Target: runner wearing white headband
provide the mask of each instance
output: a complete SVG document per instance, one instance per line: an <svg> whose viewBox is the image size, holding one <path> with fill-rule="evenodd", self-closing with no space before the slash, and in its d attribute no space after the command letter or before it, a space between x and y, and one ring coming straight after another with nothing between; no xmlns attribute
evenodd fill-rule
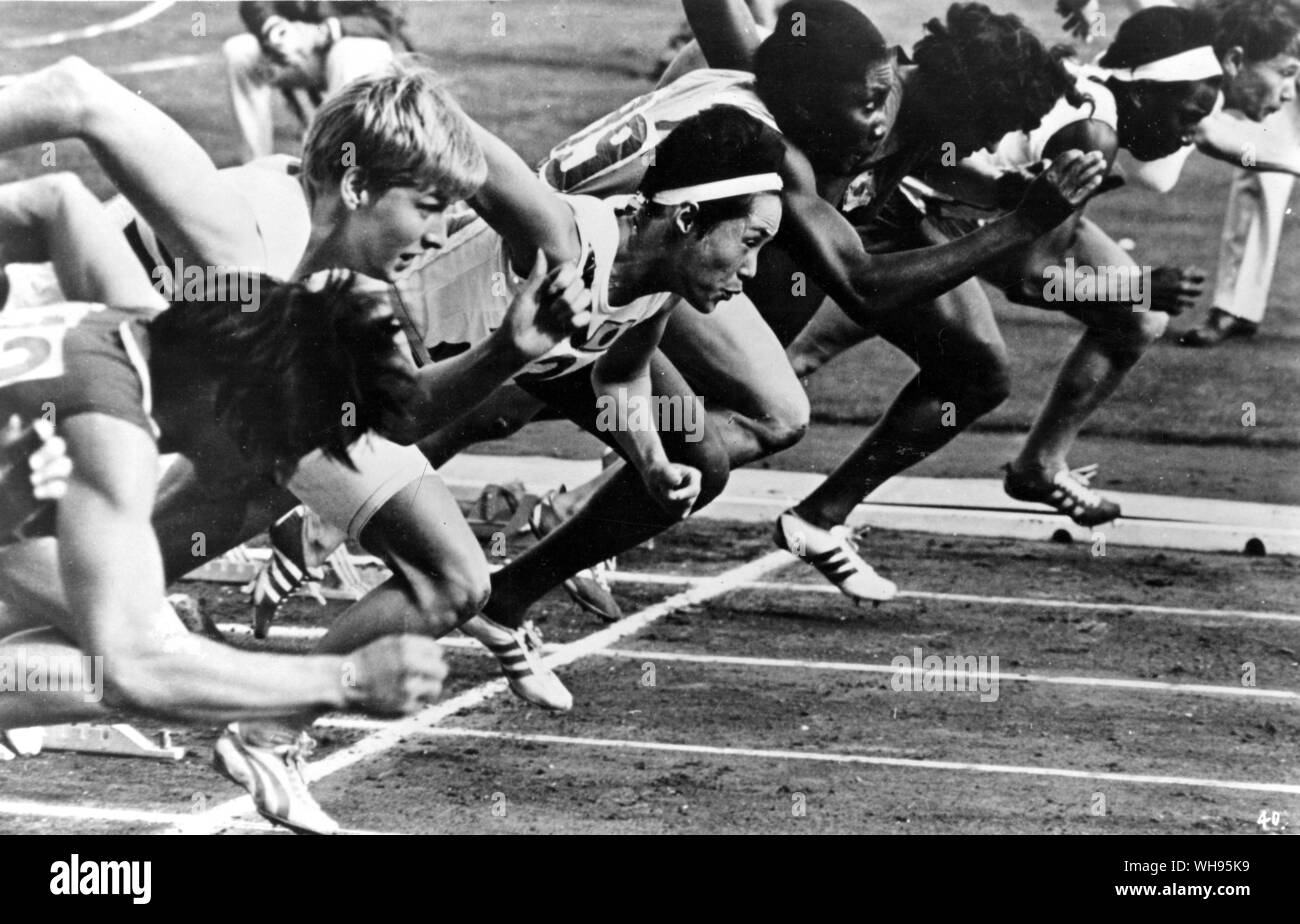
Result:
<svg viewBox="0 0 1300 924"><path fill-rule="evenodd" d="M1134 82L1144 80L1166 83L1197 81L1222 76L1222 68L1212 46L1205 45L1130 68L1114 68L1107 70L1111 77L1122 82Z"/></svg>
<svg viewBox="0 0 1300 924"><path fill-rule="evenodd" d="M1061 99L1033 131L1007 134L988 151L979 151L959 164L925 172L926 228L953 238L978 227L974 216L991 216L1016 200L1026 181L1045 157L1069 148L1104 150L1108 161L1119 159L1128 182L1160 191L1188 155L1198 124L1215 110L1224 73L1210 46L1212 26L1202 15L1174 7L1146 10L1124 22L1098 65L1067 64L1083 104ZM1089 487L1096 465L1072 470L1067 457L1083 425L1166 328L1169 315L1188 308L1199 294L1203 278L1196 269L1154 268L1144 277L1132 258L1092 222L1078 215L996 272L981 274L1018 303L1068 313L1087 327L1067 358L1017 457L1008 464L1004 486L1012 498L1050 505L1085 526L1097 526L1119 517L1120 507ZM867 336L830 303L824 306L788 349L796 371L803 377ZM1106 268L1146 284L1080 300L1065 300L1044 284L1047 267ZM807 515L837 516L880 483L845 470L834 473L806 504ZM986 295L974 282L951 293L966 306L955 318L975 318L988 312ZM963 415L964 402L957 400L956 430L968 427L978 414ZM893 211L906 212L906 202Z"/></svg>
<svg viewBox="0 0 1300 924"><path fill-rule="evenodd" d="M762 174L694 185L677 189L665 190L654 194L651 201L660 205L679 205L691 202L712 201L737 196L765 192L779 192L785 187L779 174L773 173Z"/></svg>

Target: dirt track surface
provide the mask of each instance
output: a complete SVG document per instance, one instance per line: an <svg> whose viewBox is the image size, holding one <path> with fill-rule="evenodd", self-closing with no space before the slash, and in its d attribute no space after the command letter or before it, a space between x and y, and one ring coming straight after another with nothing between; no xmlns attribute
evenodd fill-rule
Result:
<svg viewBox="0 0 1300 924"><path fill-rule="evenodd" d="M1088 547L963 540L876 531L866 540L866 555L907 591L1021 598L1016 604L905 597L879 607L853 606L796 561L765 574L759 588L744 588L668 613L615 648L559 669L578 702L572 714L554 717L502 694L315 784L318 799L346 828L398 832L1007 832L1248 833L1263 809L1297 818L1298 796L1193 784L1191 780L1300 785L1293 746L1300 729L1294 702L1223 693L1242 688L1243 664L1253 663L1258 689L1300 691L1296 621L1224 615L1222 609L1293 613L1296 560L1120 551L1095 559ZM0 768L4 799L194 815L240 793L207 767L214 728L175 728L176 742L192 749L179 764L61 754L16 761ZM620 561L621 571L704 578L767 552L765 528L702 521L686 525ZM918 648L926 655L997 657L1001 673L1084 678L1070 685L1002 679L991 702L976 692L897 692L887 671L836 670L795 661L885 666ZM157 832L159 824L2 815L0 832ZM549 644L571 641L598 628L556 593L537 609ZM496 678L495 663L472 649L452 648L450 696ZM233 585L189 585L217 621L247 622L241 595ZM617 583L627 613L670 597L681 585ZM295 599L282 624L322 623L336 608ZM318 727L319 757L362 738L367 730ZM1156 681L1218 688L1208 692L1099 687L1097 680ZM1181 778L1167 783L1048 776L1050 770ZM1049 608L1034 598L1120 604L1118 609ZM767 659L759 665L673 660L673 656ZM1132 605L1188 608L1195 613L1159 614L1125 608ZM309 642L272 638L265 646L303 651ZM554 736L560 741L515 740L505 735ZM229 833L258 831L253 817ZM899 767L869 762L881 758L913 762Z"/></svg>

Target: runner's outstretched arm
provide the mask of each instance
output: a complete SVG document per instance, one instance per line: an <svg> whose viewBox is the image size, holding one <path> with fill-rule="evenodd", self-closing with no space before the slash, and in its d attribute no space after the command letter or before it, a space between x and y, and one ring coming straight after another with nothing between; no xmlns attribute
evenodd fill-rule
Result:
<svg viewBox="0 0 1300 924"><path fill-rule="evenodd" d="M590 320L590 295L575 264L565 263L548 272L548 263L541 251L535 251L530 275L513 300L500 327L487 338L456 357L421 367L415 374L419 396L406 404L404 419L386 424L383 435L397 442L412 443L449 424L478 406L493 390Z"/></svg>
<svg viewBox="0 0 1300 924"><path fill-rule="evenodd" d="M651 375L651 362L670 316L670 310L665 310L648 320L635 325L615 342L593 365L591 379L599 408L603 404L616 409L622 407L629 415L637 405L647 409L653 407L653 387ZM672 462L655 427L642 428L616 426L613 430L614 437L640 476L647 490L661 507L682 517L687 516L699 496L701 485L701 472L693 466Z"/></svg>
<svg viewBox="0 0 1300 924"><path fill-rule="evenodd" d="M1197 126L1195 144L1202 153L1238 167L1260 171L1274 171L1300 175L1300 147L1288 132L1268 131L1260 124L1225 110L1210 115Z"/></svg>
<svg viewBox="0 0 1300 924"><path fill-rule="evenodd" d="M683 0L683 7L695 37L710 67L752 71L754 54L761 40L753 14L743 0Z"/></svg>
<svg viewBox="0 0 1300 924"><path fill-rule="evenodd" d="M117 704L158 715L212 721L313 714L330 709L381 706L380 711L394 711L437 697L444 669L433 645L422 639L388 639L382 644L425 650L419 668L411 672L409 691L376 691L375 650L369 646L351 657L275 655L247 652L188 633L164 599L162 562L150 522L154 498L153 479L140 479L139 473L157 469L157 452L151 437L135 425L101 413L84 413L63 422L75 467L67 495L60 505L58 555L69 607L77 616L79 642L85 653L104 657L107 687Z"/></svg>
<svg viewBox="0 0 1300 924"><path fill-rule="evenodd" d="M869 254L845 216L818 194L811 166L802 154L788 145L784 174L786 212L778 239L798 264L856 323L873 330L878 320L892 311L935 298L987 267L1026 247L1064 221L1096 190L1106 169L1104 157L1098 152L1067 151L1033 184L1017 209L972 233L940 246L889 254Z"/></svg>
<svg viewBox="0 0 1300 924"><path fill-rule="evenodd" d="M204 149L166 114L79 58L69 58L25 76L0 91L0 151L75 138L85 142L116 187L121 191L178 258L199 265L259 267L265 260L253 212L229 187Z"/></svg>
<svg viewBox="0 0 1300 924"><path fill-rule="evenodd" d="M540 248L552 266L578 258L580 243L572 210L554 191L545 185L516 152L495 135L475 123L474 132L488 164L488 178L470 200L475 209L506 242L513 267L519 275L531 272L534 255Z"/></svg>

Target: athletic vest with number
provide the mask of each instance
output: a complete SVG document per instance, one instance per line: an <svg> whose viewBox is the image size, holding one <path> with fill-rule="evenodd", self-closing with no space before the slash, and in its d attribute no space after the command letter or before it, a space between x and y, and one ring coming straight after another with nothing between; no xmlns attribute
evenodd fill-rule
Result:
<svg viewBox="0 0 1300 924"><path fill-rule="evenodd" d="M735 105L776 130L775 119L754 91L754 74L745 71L706 69L687 73L673 83L635 99L609 115L584 128L553 149L539 168L539 176L551 187L562 192L601 196L635 193L659 143L683 120L715 105Z"/></svg>

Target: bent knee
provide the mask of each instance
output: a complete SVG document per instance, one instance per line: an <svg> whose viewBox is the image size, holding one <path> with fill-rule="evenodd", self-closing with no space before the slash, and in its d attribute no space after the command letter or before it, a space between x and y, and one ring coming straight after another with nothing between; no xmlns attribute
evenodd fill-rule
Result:
<svg viewBox="0 0 1300 924"><path fill-rule="evenodd" d="M720 439L714 436L702 443L687 463L698 469L701 477L699 495L695 505L696 510L710 502L724 490L729 479L730 471L730 461L725 447Z"/></svg>
<svg viewBox="0 0 1300 924"><path fill-rule="evenodd" d="M1011 394L1012 380L1010 365L1004 352L993 350L985 352L977 361L955 361L945 370L940 389L966 413L977 416L987 413L1002 404Z"/></svg>
<svg viewBox="0 0 1300 924"><path fill-rule="evenodd" d="M474 571L419 582L415 587L415 601L424 620L440 628L443 614L451 614L458 624L481 612L491 594L490 576L486 567Z"/></svg>
<svg viewBox="0 0 1300 924"><path fill-rule="evenodd" d="M1123 325L1094 330L1094 334L1106 344L1108 354L1115 360L1125 363L1134 363L1156 342L1165 334L1169 321L1169 315L1158 310L1127 313Z"/></svg>

